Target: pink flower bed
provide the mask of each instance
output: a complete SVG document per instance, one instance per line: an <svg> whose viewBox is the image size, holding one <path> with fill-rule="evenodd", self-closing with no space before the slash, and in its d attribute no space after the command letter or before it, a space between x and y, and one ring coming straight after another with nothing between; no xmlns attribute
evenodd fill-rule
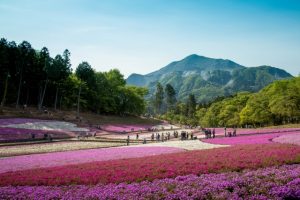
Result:
<svg viewBox="0 0 300 200"><path fill-rule="evenodd" d="M158 179L150 182L146 181L128 184L124 183L103 185L104 184L92 185L78 185L56 186L14 186L0 187L0 199L21 200L30 199L56 200L60 199L67 200L135 200L143 199L152 200L161 199L168 200L211 199L216 199L223 200L227 199L236 200L250 199L255 200L262 200L273 199L271 200L288 199L293 200L300 199L300 164L293 165L285 165L278 167L272 167L255 170L245 170L241 172L211 173L198 176L193 174L185 176L178 176L175 178Z"/></svg>
<svg viewBox="0 0 300 200"><path fill-rule="evenodd" d="M75 185L79 184L90 185L101 183L105 184L110 183L133 182L139 182L145 180L151 181L156 179L169 178L191 174L199 175L208 173L238 171L245 169L254 169L271 166L281 165L287 163L298 163L300 156L300 147L295 145L280 144L272 143L274 144L252 145L241 145L228 148L222 148L207 150L183 152L138 158L124 159L69 165L54 167L4 173L0 174L0 186L17 185ZM122 149L122 154L126 154L127 152ZM28 161L21 163L27 165ZM151 150L143 149L143 152ZM47 160L42 161L47 163Z"/></svg>
<svg viewBox="0 0 300 200"><path fill-rule="evenodd" d="M26 118L3 118L5 119L0 119L0 126L3 125L18 124L29 123L38 122L49 121L47 120L34 119Z"/></svg>
<svg viewBox="0 0 300 200"><path fill-rule="evenodd" d="M291 144L300 145L300 133L295 133L297 134L293 134L283 135L273 139L274 142L283 143Z"/></svg>
<svg viewBox="0 0 300 200"><path fill-rule="evenodd" d="M49 153L41 154L28 155L12 157L2 158L0 160L0 173L11 171L25 170L27 169L49 167L60 166L72 164L86 163L88 162L113 160L117 159L132 158L148 156L164 154L180 152L184 151L183 149L170 147L132 147L128 148L126 147L120 148L109 148L99 149L81 150L62 152Z"/></svg>
<svg viewBox="0 0 300 200"><path fill-rule="evenodd" d="M25 118L8 118L4 119L0 119L0 137L0 141L6 141L19 140L30 139L32 138L31 134L35 134L35 139L41 139L43 138L45 133L50 134L51 134L53 138L62 138L71 137L75 137L78 135L74 132L69 130L40 130L32 128L33 129L29 128L7 127L1 127L2 126L12 125L17 124L22 124L40 122L54 122L56 121ZM100 131L90 127L90 131L94 132L94 131L98 133L96 134L98 135L102 135L97 131ZM107 134L108 133L104 133L102 134Z"/></svg>
<svg viewBox="0 0 300 200"><path fill-rule="evenodd" d="M277 133L288 132L296 132L296 131L300 132L300 128L286 128L262 129L248 129L240 128L238 129L237 130L237 135L257 134ZM224 136L224 128L215 128L215 134L218 136ZM231 128L227 128L227 133L229 132L233 132L233 129ZM209 129L213 130L213 128L206 128Z"/></svg>
<svg viewBox="0 0 300 200"><path fill-rule="evenodd" d="M213 144L233 145L250 144L263 144L272 143L272 139L283 135L293 135L298 133L296 132L284 132L280 133L276 133L264 134L259 134L246 136L228 137L219 138L209 139L202 139L201 141Z"/></svg>
<svg viewBox="0 0 300 200"><path fill-rule="evenodd" d="M140 129L144 130L152 127L152 125L129 125L121 124L118 124L114 125L107 125L101 126L102 129L107 131L118 132L124 132L122 131L130 132L132 128L133 129L135 130L133 131L139 131Z"/></svg>
<svg viewBox="0 0 300 200"><path fill-rule="evenodd" d="M0 127L0 141L10 141L14 140L31 139L31 134L34 134L36 139L40 139L43 138L45 133L50 134L55 138L75 137L76 135L75 133L64 131L58 131L38 130L24 129L16 128Z"/></svg>

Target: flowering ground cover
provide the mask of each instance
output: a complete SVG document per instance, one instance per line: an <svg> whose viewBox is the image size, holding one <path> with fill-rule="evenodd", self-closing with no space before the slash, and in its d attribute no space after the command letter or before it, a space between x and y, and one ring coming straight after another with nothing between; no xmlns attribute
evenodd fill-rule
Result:
<svg viewBox="0 0 300 200"><path fill-rule="evenodd" d="M179 148L167 147L134 147L130 148L122 147L117 147L115 148L106 148L98 149L80 150L70 151L49 153L18 156L1 158L0 161L0 173L11 171L15 171L22 170L38 168L50 167L67 165L74 164L84 163L96 161L104 161L117 159L132 158L164 154L180 152L185 151Z"/></svg>
<svg viewBox="0 0 300 200"><path fill-rule="evenodd" d="M110 183L133 182L139 182L145 180L152 180L166 178L173 178L182 175L194 174L197 175L214 172L219 172L240 171L244 169L255 169L259 168L285 164L286 163L300 163L300 146L280 144L275 144L253 145L240 145L227 148L219 148L207 150L189 151L185 152L138 158L86 163L82 164L26 170L22 171L8 172L0 174L0 186L19 185L68 185L72 184L81 185L93 185L101 183L105 184ZM17 163L27 166L28 162L24 159L14 163L10 162L2 163L0 167L2 172L9 171L6 165ZM14 169L12 164L9 169ZM5 171L1 169L6 167ZM4 161L0 158L0 162ZM45 158L44 162L48 162Z"/></svg>
<svg viewBox="0 0 300 200"><path fill-rule="evenodd" d="M89 129L83 128L79 128L74 124L69 122L57 121L37 121L35 122L30 122L14 124L1 125L0 127L18 128L21 129L39 130L56 131L80 131L84 132L85 131L89 131Z"/></svg>
<svg viewBox="0 0 300 200"><path fill-rule="evenodd" d="M22 186L16 187L12 186L4 187L0 187L0 198L5 199L94 199L182 199L184 200L191 199L259 199L263 200L272 199L300 199L300 164L295 165L286 165L278 167L273 167L255 170L247 170L240 172L232 172L216 174L215 173L205 174L199 176L193 175L180 176L171 179L169 178L158 180L154 180L153 182L145 181L138 183L125 184L127 183L90 186L84 185L56 186Z"/></svg>
<svg viewBox="0 0 300 200"><path fill-rule="evenodd" d="M161 123L163 124L155 125L131 124L117 124L109 125L109 124L101 126L102 129L108 131L122 133L123 131L130 132L131 132L132 128L135 131L143 130L143 131L148 129L149 128L156 128L160 130L163 128L166 129L174 128L178 128L177 126L168 124L169 123Z"/></svg>
<svg viewBox="0 0 300 200"><path fill-rule="evenodd" d="M24 139L30 139L32 138L32 134L34 134L36 139L40 139L44 138L44 134L50 134L55 138L59 138L74 137L77 135L73 132L67 131L56 131L38 130L22 129L18 128L14 128L0 127L0 142L3 141L21 140Z"/></svg>
<svg viewBox="0 0 300 200"><path fill-rule="evenodd" d="M42 139L45 133L50 134L55 138L75 137L77 131L82 132L90 131L86 128L80 128L76 126L77 125L72 123L60 121L43 120L26 118L9 118L7 119L0 119L0 141L7 141L27 139L31 139L33 133L36 139Z"/></svg>
<svg viewBox="0 0 300 200"><path fill-rule="evenodd" d="M6 125L17 124L31 123L38 122L49 121L47 120L34 119L26 118L2 118L4 119L0 119L0 126Z"/></svg>
<svg viewBox="0 0 300 200"><path fill-rule="evenodd" d="M293 134L283 135L273 139L273 142L284 143L291 144L300 145L300 133L295 133L297 134Z"/></svg>
<svg viewBox="0 0 300 200"><path fill-rule="evenodd" d="M153 127L150 125L138 125L140 124L133 125L119 124L115 124L113 125L105 125L101 126L102 129L107 131L116 132L124 132L122 131L130 132L132 128L133 129L136 131L140 130L140 129L144 130Z"/></svg>
<svg viewBox="0 0 300 200"><path fill-rule="evenodd" d="M0 157L4 157L22 155L33 154L42 153L57 152L74 150L87 149L99 148L110 147L121 146L126 145L126 144L118 142L100 142L94 141L96 142L76 141L73 141L69 142L54 142L50 143L34 144L26 145L8 146L4 146L0 147Z"/></svg>
<svg viewBox="0 0 300 200"><path fill-rule="evenodd" d="M153 143L136 145L133 147L140 146L144 146L142 147L148 146L155 147L153 146L160 147L174 147L183 149L188 150L200 150L218 148L222 147L226 147L229 145L219 145L206 143L199 140L185 140L181 141L175 140L177 141L172 141ZM128 147L132 147L134 146L130 146Z"/></svg>
<svg viewBox="0 0 300 200"><path fill-rule="evenodd" d="M255 134L259 134L276 133L294 132L300 132L300 128L260 128L247 128L249 129L243 128L238 128L237 131L237 135L242 135ZM218 136L224 136L224 128L215 128L215 134ZM231 128L227 128L226 132L233 132L233 129ZM208 128L212 130L214 128Z"/></svg>
<svg viewBox="0 0 300 200"><path fill-rule="evenodd" d="M129 133L124 134L122 133L109 133L111 134L106 133L105 136L103 133L103 137L108 138L117 139L115 138L122 139L127 139L128 134L131 137L129 138L134 140L136 137L137 132L131 132ZM159 133L160 135L164 134L166 137L167 133L170 133L171 137L171 139L174 139L173 132L174 131L169 130L165 131L159 130L161 131L149 132L145 132L139 133L139 139L145 139L143 138L150 139L151 139L151 135L154 134ZM204 137L204 135L202 133L198 132L195 131L197 130L185 129L181 129L180 128L179 133L182 131L188 132L190 135L192 131L195 137L196 136L199 138ZM98 135L102 136L99 134L98 134Z"/></svg>
<svg viewBox="0 0 300 200"><path fill-rule="evenodd" d="M208 139L200 139L204 142L206 142L212 144L232 145L249 144L265 144L272 143L272 139L283 135L294 135L299 133L297 132L282 132L278 133L274 133L262 134L250 135L244 136L246 135L234 137L227 137Z"/></svg>

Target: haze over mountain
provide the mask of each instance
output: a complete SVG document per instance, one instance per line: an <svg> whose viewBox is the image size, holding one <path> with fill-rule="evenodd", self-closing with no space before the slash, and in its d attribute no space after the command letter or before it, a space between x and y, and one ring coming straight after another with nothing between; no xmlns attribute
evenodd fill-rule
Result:
<svg viewBox="0 0 300 200"><path fill-rule="evenodd" d="M232 61L231 60L210 58L193 54L179 61L175 61L160 69L151 73L144 75L136 74L132 74L126 79L128 85L144 86L149 88L149 93L150 95L154 93L157 81L164 85L171 84L177 92L177 98L183 100L191 93L195 94L196 97L199 102L207 102L219 96L227 96L240 91L248 91L255 92L272 82L276 80L292 77L292 75L281 69L269 66L247 67L243 66Z"/></svg>

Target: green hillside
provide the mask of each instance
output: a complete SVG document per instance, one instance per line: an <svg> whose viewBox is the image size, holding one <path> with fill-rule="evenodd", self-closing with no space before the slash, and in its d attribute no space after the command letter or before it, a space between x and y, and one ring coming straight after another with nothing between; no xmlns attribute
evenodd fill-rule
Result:
<svg viewBox="0 0 300 200"><path fill-rule="evenodd" d="M145 75L133 74L128 77L126 81L128 85L145 86L149 88L149 92L148 99L154 93L156 84L158 81L164 86L167 84L171 84L176 91L178 100L186 100L188 94L193 93L195 96L198 102L208 102L219 96L226 96L234 94L238 92L244 91L257 92L265 86L273 82L273 81L292 77L291 75L284 70L269 66L249 67L245 67L229 60L208 58L203 56L191 55L182 60L171 63L157 71Z"/></svg>

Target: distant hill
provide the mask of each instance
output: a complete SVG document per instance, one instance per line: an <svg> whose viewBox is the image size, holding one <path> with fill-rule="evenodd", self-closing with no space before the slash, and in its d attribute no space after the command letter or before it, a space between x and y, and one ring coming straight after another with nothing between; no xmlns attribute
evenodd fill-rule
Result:
<svg viewBox="0 0 300 200"><path fill-rule="evenodd" d="M151 73L145 75L135 74L130 75L126 80L128 85L144 86L149 88L149 94L154 94L156 83L159 81L162 85L171 84L177 92L177 99L184 100L191 93L195 94L196 97L199 102L207 102L219 96L227 96L242 91L247 91L256 92L273 81L292 77L292 75L281 69L269 66L245 67L230 60L222 59L215 59L193 54L179 61L175 61L160 69Z"/></svg>

